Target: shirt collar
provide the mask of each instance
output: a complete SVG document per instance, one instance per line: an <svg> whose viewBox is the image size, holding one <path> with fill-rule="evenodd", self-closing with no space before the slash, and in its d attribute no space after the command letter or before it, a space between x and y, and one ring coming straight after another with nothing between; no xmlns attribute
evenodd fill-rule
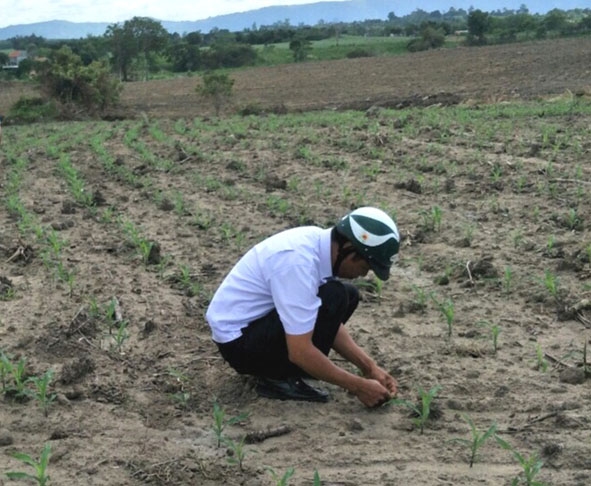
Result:
<svg viewBox="0 0 591 486"><path fill-rule="evenodd" d="M331 234L332 228L329 228L322 231L320 238L320 265L321 275L323 279L328 279L333 277L332 270L331 242Z"/></svg>

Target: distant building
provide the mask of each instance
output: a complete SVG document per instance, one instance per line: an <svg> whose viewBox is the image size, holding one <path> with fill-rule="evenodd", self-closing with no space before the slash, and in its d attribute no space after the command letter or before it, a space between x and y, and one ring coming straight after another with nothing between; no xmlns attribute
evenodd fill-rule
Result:
<svg viewBox="0 0 591 486"><path fill-rule="evenodd" d="M4 65L2 69L15 69L19 67L20 62L28 57L27 52L22 50L14 50L8 54L9 59L8 64Z"/></svg>

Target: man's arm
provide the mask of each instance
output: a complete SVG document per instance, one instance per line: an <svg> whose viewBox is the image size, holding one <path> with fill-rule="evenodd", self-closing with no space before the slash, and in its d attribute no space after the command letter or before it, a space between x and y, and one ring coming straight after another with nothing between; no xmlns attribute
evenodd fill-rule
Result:
<svg viewBox="0 0 591 486"><path fill-rule="evenodd" d="M369 407L380 405L391 398L392 392L376 379L370 376L364 378L351 373L336 365L311 343L313 331L300 335L286 335L287 344L290 361L317 379L338 385L356 395L360 401ZM351 356L362 356L351 351ZM345 348L344 353L348 352Z"/></svg>
<svg viewBox="0 0 591 486"><path fill-rule="evenodd" d="M397 392L397 382L391 375L377 365L374 360L370 358L360 346L352 339L345 326L341 325L338 331L333 344L333 349L348 361L357 366L366 378L378 380L382 385L388 389L393 397Z"/></svg>

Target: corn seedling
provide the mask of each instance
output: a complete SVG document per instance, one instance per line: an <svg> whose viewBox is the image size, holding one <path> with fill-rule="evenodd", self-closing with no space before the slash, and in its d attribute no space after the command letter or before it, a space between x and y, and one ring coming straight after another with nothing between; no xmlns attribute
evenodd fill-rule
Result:
<svg viewBox="0 0 591 486"><path fill-rule="evenodd" d="M497 425L493 424L485 431L479 431L469 416L463 415L464 418L470 427L472 437L470 439L456 438L452 439L453 442L457 442L469 448L470 452L469 466L471 469L477 458L478 451L487 440L496 433Z"/></svg>
<svg viewBox="0 0 591 486"><path fill-rule="evenodd" d="M513 244L514 248L519 248L519 247L523 241L523 235L521 230L515 230L513 233Z"/></svg>
<svg viewBox="0 0 591 486"><path fill-rule="evenodd" d="M112 330L116 323L117 319L117 300L113 298L109 302L106 306L103 312L105 322L106 322L109 334L110 335L112 334Z"/></svg>
<svg viewBox="0 0 591 486"><path fill-rule="evenodd" d="M434 206L427 210L423 210L418 213L422 216L423 222L423 228L427 231L439 231L441 226L442 216L442 209L438 206Z"/></svg>
<svg viewBox="0 0 591 486"><path fill-rule="evenodd" d="M546 372L548 368L548 362L545 357L545 355L539 343L537 343L536 346L535 350L536 354L536 367L537 369L543 371L541 372Z"/></svg>
<svg viewBox="0 0 591 486"><path fill-rule="evenodd" d="M471 246L473 240L475 227L471 224L469 224L464 227L464 241L466 242L467 246Z"/></svg>
<svg viewBox="0 0 591 486"><path fill-rule="evenodd" d="M177 370L170 368L167 373L173 377L174 377L179 384L180 390L171 395L175 402L179 403L182 408L187 408L190 397L190 392L186 391L185 387L188 381L188 377L183 373Z"/></svg>
<svg viewBox="0 0 591 486"><path fill-rule="evenodd" d="M114 213L114 209L110 207L111 208L106 208L102 210L99 217L99 221L102 223L107 224L111 223L113 221Z"/></svg>
<svg viewBox="0 0 591 486"><path fill-rule="evenodd" d="M506 266L504 270L502 285L503 290L505 293L509 293L511 291L513 282L513 271L510 266Z"/></svg>
<svg viewBox="0 0 591 486"><path fill-rule="evenodd" d="M223 433L226 427L240 422L248 418L249 414L248 412L243 413L237 416L226 418L226 413L218 404L214 402L213 407L213 411L214 423L213 428L217 441L217 447L219 448L221 444L224 439Z"/></svg>
<svg viewBox="0 0 591 486"><path fill-rule="evenodd" d="M27 454L16 452L12 454L12 456L25 464L34 468L36 474L31 474L24 472L17 472L11 471L6 473L7 477L12 480L25 480L34 481L39 486L45 486L49 484L50 477L47 473L47 469L50 457L51 449L50 444L45 444L40 456L39 462L37 461Z"/></svg>
<svg viewBox="0 0 591 486"><path fill-rule="evenodd" d="M448 338L451 337L453 329L453 324L455 311L454 308L454 304L451 298L446 299L442 301L438 301L434 295L431 295L432 300L435 302L441 313L445 317L448 328Z"/></svg>
<svg viewBox="0 0 591 486"><path fill-rule="evenodd" d="M73 293L75 278L75 272L69 270L65 267L61 261L58 262L56 267L58 279L63 282L67 284L68 288L69 296L72 297Z"/></svg>
<svg viewBox="0 0 591 486"><path fill-rule="evenodd" d="M503 174L502 168L499 164L495 164L492 169L491 172L491 178L493 183L498 183L500 180Z"/></svg>
<svg viewBox="0 0 591 486"><path fill-rule="evenodd" d="M53 370L48 370L40 377L33 377L28 380L33 384L35 388L33 392L35 398L42 409L45 417L47 417L49 412L49 408L56 397L56 393L49 393L49 386L53 378Z"/></svg>
<svg viewBox="0 0 591 486"><path fill-rule="evenodd" d="M173 196L174 204L174 209L175 213L179 216L183 216L187 214L186 205L182 193L178 191L176 191Z"/></svg>
<svg viewBox="0 0 591 486"><path fill-rule="evenodd" d="M542 279L543 284L547 291L553 298L558 299L558 292L559 294L558 285L558 279L550 270L546 270L544 274L543 281Z"/></svg>
<svg viewBox="0 0 591 486"><path fill-rule="evenodd" d="M0 383L2 387L1 392L5 394L8 390L8 379L11 375L11 369L13 365L12 364L8 356L4 352L0 351Z"/></svg>
<svg viewBox="0 0 591 486"><path fill-rule="evenodd" d="M319 474L317 470L314 471L313 482L313 486L321 486L321 479Z"/></svg>
<svg viewBox="0 0 591 486"><path fill-rule="evenodd" d="M26 359L22 356L16 364L12 363L6 355L2 354L0 358L2 362L5 375L11 378L10 382L5 384L4 389L4 393L13 395L17 399L24 399L30 395L30 391L26 387L27 380L25 376Z"/></svg>
<svg viewBox="0 0 591 486"><path fill-rule="evenodd" d="M124 320L119 323L119 327L117 329L117 333L113 336L114 340L114 344L113 346L119 353L123 345L129 338L129 333L127 329L128 322Z"/></svg>
<svg viewBox="0 0 591 486"><path fill-rule="evenodd" d="M412 288L414 292L414 300L413 302L417 309L422 312L425 310L427 303L428 296L425 290L413 284Z"/></svg>
<svg viewBox="0 0 591 486"><path fill-rule="evenodd" d="M198 228L202 230L206 230L210 228L214 221L214 217L209 214L198 209L196 209L194 213L193 219L192 223Z"/></svg>
<svg viewBox="0 0 591 486"><path fill-rule="evenodd" d="M140 253L141 257L143 263L147 265L148 264L154 243L144 238L141 238L138 243L137 247Z"/></svg>
<svg viewBox="0 0 591 486"><path fill-rule="evenodd" d="M240 470L243 471L243 463L245 455L244 445L245 443L245 436L239 441L235 441L231 439L227 438L222 439L227 446L229 451L228 462L231 464L237 464Z"/></svg>
<svg viewBox="0 0 591 486"><path fill-rule="evenodd" d="M554 249L556 242L556 238L554 235L550 235L547 240L546 245L546 250L549 254Z"/></svg>
<svg viewBox="0 0 591 486"><path fill-rule="evenodd" d="M579 227L581 222L576 209L572 208L570 208L567 214L566 219L566 223L567 227L571 230L575 230Z"/></svg>
<svg viewBox="0 0 591 486"><path fill-rule="evenodd" d="M491 328L492 339L493 345L493 350L494 354L496 354L498 349L498 338L501 331L500 332L500 327L497 325L493 325Z"/></svg>
<svg viewBox="0 0 591 486"><path fill-rule="evenodd" d="M10 284L3 286L1 291L0 294L0 301L7 301L12 300L15 296L15 291L14 287ZM0 279L0 284L2 281L0 277Z"/></svg>
<svg viewBox="0 0 591 486"><path fill-rule="evenodd" d="M544 463L539 458L538 454L535 453L528 457L521 454L517 451L507 442L498 436L495 436L496 441L502 448L511 452L514 457L519 463L522 468L522 473L513 479L511 483L512 486L526 485L527 486L544 486L544 483L534 480L540 471Z"/></svg>
<svg viewBox="0 0 591 486"><path fill-rule="evenodd" d="M178 277L180 282L183 287L184 288L189 288L192 282L192 278L191 271L189 266L184 264L180 264L179 267L179 272Z"/></svg>
<svg viewBox="0 0 591 486"><path fill-rule="evenodd" d="M394 398L387 403L389 404L400 405L409 409L413 415L413 424L420 430L420 434L423 434L425 424L426 424L429 419L431 412L431 404L442 386L436 385L428 391L426 391L420 386L418 390L419 396L419 405L407 400Z"/></svg>
<svg viewBox="0 0 591 486"><path fill-rule="evenodd" d="M266 469L268 473L272 476L273 480L277 486L287 486L289 483L289 479L294 475L295 471L293 467L288 468L285 473L281 477L272 467L268 466Z"/></svg>
<svg viewBox="0 0 591 486"><path fill-rule="evenodd" d="M59 238L59 237L55 230L51 230L46 237L50 248L55 258L59 258L62 249L67 243Z"/></svg>
<svg viewBox="0 0 591 486"><path fill-rule="evenodd" d="M267 199L267 206L269 210L270 210L272 214L276 214L285 215L289 211L290 207L290 202L282 197L274 195L270 195Z"/></svg>

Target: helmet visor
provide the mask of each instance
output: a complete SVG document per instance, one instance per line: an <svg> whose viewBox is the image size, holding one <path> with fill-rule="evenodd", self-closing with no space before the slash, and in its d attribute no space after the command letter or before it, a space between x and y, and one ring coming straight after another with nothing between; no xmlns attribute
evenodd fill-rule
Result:
<svg viewBox="0 0 591 486"><path fill-rule="evenodd" d="M389 265L385 265L372 258L368 258L367 260L372 270L380 280L384 281L388 280L390 274L390 270L391 266Z"/></svg>

